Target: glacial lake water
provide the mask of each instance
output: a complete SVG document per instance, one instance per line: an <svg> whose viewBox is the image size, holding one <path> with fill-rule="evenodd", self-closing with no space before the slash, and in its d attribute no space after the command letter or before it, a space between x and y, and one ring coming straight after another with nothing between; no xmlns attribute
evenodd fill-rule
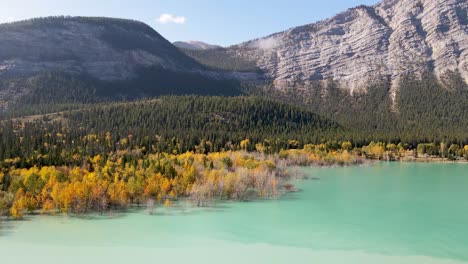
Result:
<svg viewBox="0 0 468 264"><path fill-rule="evenodd" d="M60 216L34 216L18 222L0 222L0 264L112 263L116 264L125 263L290 263L394 263L405 264L468 263L468 164L378 163L372 166L339 168L308 168L303 170L314 179L297 182L300 192L289 194L277 200L260 201L243 203L219 203L212 208L201 209L183 206L168 209L158 208L153 216L141 211L118 214L111 218L91 217L86 219Z"/></svg>

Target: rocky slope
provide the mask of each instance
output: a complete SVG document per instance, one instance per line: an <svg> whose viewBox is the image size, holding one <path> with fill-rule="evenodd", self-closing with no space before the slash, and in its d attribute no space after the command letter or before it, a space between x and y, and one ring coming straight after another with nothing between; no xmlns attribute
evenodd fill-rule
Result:
<svg viewBox="0 0 468 264"><path fill-rule="evenodd" d="M0 76L9 75L28 75L36 72L56 70L77 73L86 73L102 80L119 80L131 78L138 67L157 66L173 70L194 70L199 66L150 27L140 22L127 20L103 18L65 17L51 17L0 25Z"/></svg>
<svg viewBox="0 0 468 264"><path fill-rule="evenodd" d="M228 48L230 53L248 59L255 59L259 67L273 80L276 88L283 89L300 86L307 87L311 82L332 79L338 81L343 87L353 91L366 88L370 83L385 80L391 80L395 89L401 76L412 74L418 76L425 71L433 71L438 77L449 71L458 71L467 82L468 78L468 20L467 16L468 0L385 0L374 6L360 6L341 13L332 18L316 23L294 28Z"/></svg>
<svg viewBox="0 0 468 264"><path fill-rule="evenodd" d="M74 94L94 88L96 96L103 95L110 97L147 97L165 94L224 94L222 89L228 86L220 82L237 76L233 74L219 74L209 70L182 52L149 26L140 22L121 19L81 17L47 17L0 25L0 110L26 96L36 96L47 91L51 92L51 86L61 90L51 94L69 93L74 98L79 98ZM227 94L237 93L229 87ZM26 102L34 103L34 98L29 98Z"/></svg>
<svg viewBox="0 0 468 264"><path fill-rule="evenodd" d="M198 41L177 41L172 44L179 48L183 49L194 50L210 50L215 49L222 48L221 46L208 44L204 42Z"/></svg>

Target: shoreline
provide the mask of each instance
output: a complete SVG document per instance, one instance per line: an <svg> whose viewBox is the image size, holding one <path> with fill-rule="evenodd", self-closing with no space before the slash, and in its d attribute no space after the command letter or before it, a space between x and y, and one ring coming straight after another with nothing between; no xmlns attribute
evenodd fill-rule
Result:
<svg viewBox="0 0 468 264"><path fill-rule="evenodd" d="M405 162L412 163L410 162L421 163L444 163L451 164L449 163L458 164L468 164L468 160L464 159L455 160L451 160L446 158L430 158L432 157L426 158L417 158L413 157L409 158L408 157L404 157L397 160L389 161L390 162Z"/></svg>
<svg viewBox="0 0 468 264"><path fill-rule="evenodd" d="M166 208L177 208L176 204L185 203L189 204L193 208L212 208L215 203L222 202L232 202L239 203L256 201L281 199L286 195L292 193L300 192L302 190L295 185L294 181L313 180L317 180L304 174L303 169L312 168L326 169L352 167L363 167L372 166L378 163L414 163L418 164L425 163L448 164L468 164L468 161L454 161L438 159L424 159L402 160L395 160L391 161L367 159L363 158L360 163L341 165L336 164L326 165L313 164L307 165L292 165L287 168L281 168L282 172L288 171L278 183L278 187L276 195L272 196L257 196L247 197L243 200L223 199L223 198L207 200L201 205L197 205L190 197L182 197L174 201L169 207L162 204L158 206L153 206L143 203L139 205L133 204L125 208L115 208L101 212L93 211L82 214L66 213L55 210L44 212L43 209L37 209L32 212L24 214L24 218L16 219L4 215L0 215L0 222L28 221L29 217L42 216L59 216L77 218L97 217L112 218L118 215L128 213L137 210L145 212L148 215L158 215L157 211Z"/></svg>
<svg viewBox="0 0 468 264"><path fill-rule="evenodd" d="M323 151L319 147L308 146L303 149L284 150L277 154L267 154L259 152L235 151L202 154L190 152L179 154L150 154L135 161L133 165L128 161L124 163L119 155L111 156L105 159L99 155L89 159L91 169L76 166L66 167L48 166L16 169L14 166L5 171L10 179L18 179L17 190L13 184L9 191L1 192L2 196L0 214L19 219L24 215L37 213L42 214L55 214L60 212L75 216L84 215L95 212L100 214L117 209L132 208L135 202L151 212L158 207L170 207L173 202L187 199L197 207L209 207L213 200L238 201L248 201L264 199L276 199L297 189L291 181L309 178L303 173L302 168L327 168L372 166L378 162L451 163L468 164L467 160L452 160L435 157L417 157L406 155L402 157L393 158L389 155L373 159L368 156L360 155L355 151ZM109 168L113 168L113 172L109 175Z"/></svg>

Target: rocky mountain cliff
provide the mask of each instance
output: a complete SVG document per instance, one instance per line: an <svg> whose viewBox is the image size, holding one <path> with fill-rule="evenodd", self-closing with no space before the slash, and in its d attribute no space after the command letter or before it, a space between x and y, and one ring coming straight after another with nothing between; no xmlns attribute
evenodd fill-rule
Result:
<svg viewBox="0 0 468 264"><path fill-rule="evenodd" d="M468 82L468 19L467 15L468 1L464 0L386 0L374 6L360 6L341 13L332 18L316 23L294 28L262 38L246 42L229 48L229 53L249 60L254 59L259 67L273 80L275 88L284 89L300 86L306 87L312 82L332 79L339 82L341 86L352 91L366 88L370 83L385 80L392 80L393 93L401 77L409 74L420 76L422 72L431 71L439 76L449 71L458 71L464 79Z"/></svg>
<svg viewBox="0 0 468 264"><path fill-rule="evenodd" d="M222 48L221 46L208 44L204 42L198 41L177 41L172 43L177 47L182 49L195 50L208 50Z"/></svg>

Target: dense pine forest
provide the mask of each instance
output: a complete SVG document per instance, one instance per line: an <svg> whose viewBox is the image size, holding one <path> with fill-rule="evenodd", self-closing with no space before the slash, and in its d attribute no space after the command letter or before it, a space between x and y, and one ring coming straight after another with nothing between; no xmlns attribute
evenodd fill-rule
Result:
<svg viewBox="0 0 468 264"><path fill-rule="evenodd" d="M48 74L45 80L39 79L38 92L23 97L10 111L11 121L6 114L0 128L1 138L0 159L20 157L24 160L38 153L47 154L48 160L45 164L65 164L70 160L64 159L62 151L66 151L70 156L77 152L88 156L118 150L123 139L129 148L145 146L149 150L161 152L177 152L194 151L201 145L205 153L226 150L235 150L241 141L247 138L254 142L248 150L255 150L255 143L266 144L269 153L304 145L326 143L339 145L348 140L356 147L361 147L372 142L403 143L414 149L421 143L446 144L456 144L462 147L468 143L468 106L468 87L455 73L447 82L439 82L431 75L420 81L410 78L403 79L394 104L389 95L390 86L385 84L369 88L368 92L351 96L332 83L328 83L326 96L319 95L319 89L309 89L306 95L299 91L280 95L272 92L260 97L171 96L132 102L122 99L112 103L96 97L97 89L82 80L76 81L77 93L67 93L64 83L70 80ZM110 141L106 144L87 143L81 140L91 134L100 142ZM282 103L287 97L298 106ZM50 113L31 117L27 115ZM48 85L50 79L56 80ZM31 106L26 108L20 105Z"/></svg>
<svg viewBox="0 0 468 264"><path fill-rule="evenodd" d="M19 157L25 160L38 154L47 155L47 160L39 163L45 165L59 165L66 164L71 160L62 158L64 150L69 157L77 154L90 156L128 148L141 147L158 152L182 153L202 148L204 153L226 150L236 150L242 140L247 138L256 143L265 143L270 152L277 152L282 149L302 146L306 143L320 143L329 138L337 138L343 129L336 123L298 107L255 97L210 97L189 96L185 97L163 97L152 100L129 103L113 103L97 105L80 110L71 110L43 116L31 120L19 118L2 122L0 159ZM248 150L254 150L256 144L252 144ZM39 161L31 161L30 166L34 166Z"/></svg>
<svg viewBox="0 0 468 264"><path fill-rule="evenodd" d="M440 80L431 74L424 75L422 79L408 76L401 79L395 100L391 98L391 82L382 82L363 91L357 91L352 95L347 91L339 88L338 84L332 81L325 85L318 83L314 85L305 87L300 86L291 90L280 92L266 88L259 94L263 96L271 96L280 101L289 100L310 110L337 122L353 131L348 138L358 145L364 145L372 141L379 141L396 143L401 142L409 143L415 146L420 143L429 142L452 142L462 145L468 143L468 87L458 73L452 72L441 78Z"/></svg>
<svg viewBox="0 0 468 264"><path fill-rule="evenodd" d="M82 108L86 105L105 102L128 101L149 97L168 95L188 95L192 94L208 96L232 96L241 95L241 84L234 80L216 80L194 73L193 74L169 71L157 67L138 70L137 77L124 81L115 82L101 81L86 75L75 75L58 72L52 72L42 73L26 79L22 78L3 80L8 83L15 82L30 92L18 94L16 100L8 104L6 111L0 107L0 118L14 117L48 113L73 109ZM0 78L0 87L3 85Z"/></svg>

